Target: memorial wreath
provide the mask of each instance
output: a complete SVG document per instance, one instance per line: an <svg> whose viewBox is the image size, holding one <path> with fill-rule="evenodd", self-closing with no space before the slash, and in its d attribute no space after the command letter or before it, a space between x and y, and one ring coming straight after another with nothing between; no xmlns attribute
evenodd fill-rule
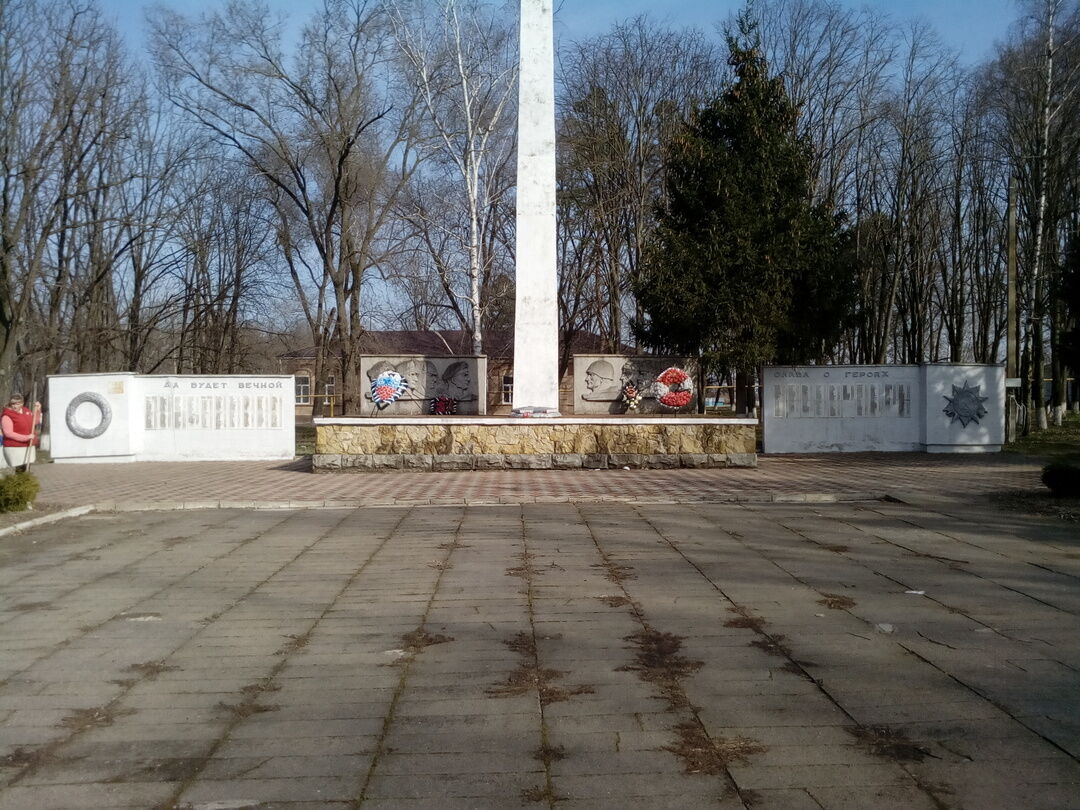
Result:
<svg viewBox="0 0 1080 810"><path fill-rule="evenodd" d="M395 371L384 371L372 380L371 385L372 400L380 410L397 401L408 389L408 382L401 374Z"/></svg>
<svg viewBox="0 0 1080 810"><path fill-rule="evenodd" d="M661 405L672 410L677 410L685 407L690 404L693 398L693 381L689 374L681 369L674 367L669 367L658 375L653 385L653 391L656 398Z"/></svg>

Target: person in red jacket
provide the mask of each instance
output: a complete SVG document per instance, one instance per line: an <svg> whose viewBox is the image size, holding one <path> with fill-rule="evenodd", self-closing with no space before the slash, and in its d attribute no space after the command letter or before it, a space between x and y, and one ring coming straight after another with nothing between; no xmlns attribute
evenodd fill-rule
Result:
<svg viewBox="0 0 1080 810"><path fill-rule="evenodd" d="M13 393L0 418L0 428L3 434L3 451L6 463L18 472L24 472L32 462L36 462L36 449L39 439L35 432L35 427L41 422L41 404L35 401L33 411L25 407L22 395Z"/></svg>

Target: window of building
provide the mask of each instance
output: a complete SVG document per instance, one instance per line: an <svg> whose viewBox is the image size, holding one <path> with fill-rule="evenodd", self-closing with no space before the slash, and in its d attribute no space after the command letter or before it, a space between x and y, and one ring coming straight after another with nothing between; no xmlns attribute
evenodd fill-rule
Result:
<svg viewBox="0 0 1080 810"><path fill-rule="evenodd" d="M324 405L329 405L335 393L335 375L327 375L324 385Z"/></svg>
<svg viewBox="0 0 1080 810"><path fill-rule="evenodd" d="M502 404L512 404L513 386L513 375L504 375L502 379Z"/></svg>
<svg viewBox="0 0 1080 810"><path fill-rule="evenodd" d="M306 375L295 375L295 405L307 405L311 404L310 389L310 376Z"/></svg>

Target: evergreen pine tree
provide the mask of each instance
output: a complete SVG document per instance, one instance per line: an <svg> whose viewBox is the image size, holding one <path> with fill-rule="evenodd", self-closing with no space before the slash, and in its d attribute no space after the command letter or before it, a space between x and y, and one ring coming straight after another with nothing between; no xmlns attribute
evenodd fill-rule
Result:
<svg viewBox="0 0 1080 810"><path fill-rule="evenodd" d="M667 146L665 198L659 206L656 234L633 290L645 316L636 324L639 337L648 345L664 351L701 356L706 367L749 370L769 361L798 362L823 359L838 339L849 318L855 291L853 267L837 217L811 203L809 150L805 142L795 135L797 113L779 77L771 77L746 14L739 18L741 38L727 38L736 81L721 97L700 108L671 137Z"/></svg>

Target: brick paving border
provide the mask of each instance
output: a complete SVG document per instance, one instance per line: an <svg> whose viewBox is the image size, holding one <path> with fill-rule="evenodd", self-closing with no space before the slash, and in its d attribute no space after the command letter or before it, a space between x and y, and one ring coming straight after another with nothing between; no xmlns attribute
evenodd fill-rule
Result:
<svg viewBox="0 0 1080 810"><path fill-rule="evenodd" d="M1040 489L1040 460L1011 455L857 454L760 456L757 468L646 470L562 470L312 474L308 456L289 462L220 462L37 465L35 472L42 484L39 511L0 516L0 537L90 512L148 511L215 508L284 509L556 503L690 504L695 503L841 503L894 498L900 500L950 499L971 501L1001 492Z"/></svg>
<svg viewBox="0 0 1080 810"><path fill-rule="evenodd" d="M760 456L758 468L643 470L560 470L311 474L309 458L300 458L290 462L220 462L40 465L35 471L42 483L40 500L61 508L90 505L105 509L226 507L271 508L330 506L360 506L583 502L675 503L692 502L830 502L912 494L966 497L1041 487L1038 460L1009 455L839 454L823 455Z"/></svg>

